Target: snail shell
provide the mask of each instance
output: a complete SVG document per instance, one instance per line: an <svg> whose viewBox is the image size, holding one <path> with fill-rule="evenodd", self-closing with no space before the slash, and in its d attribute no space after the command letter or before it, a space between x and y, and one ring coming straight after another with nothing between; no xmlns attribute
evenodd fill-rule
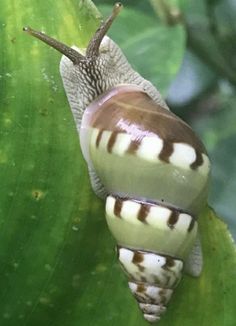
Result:
<svg viewBox="0 0 236 326"><path fill-rule="evenodd" d="M137 86L129 85L121 85L106 92L89 105L83 116L80 132L81 148L89 166L96 171L108 194L106 201L106 218L108 226L118 244L117 248L119 260L129 279L129 286L147 320L151 322L157 321L166 309L166 305L171 297L173 290L181 279L184 263L196 241L197 233L197 216L199 212L206 203L206 199L209 171L209 160L203 145L188 125L172 113L159 105Z"/></svg>
<svg viewBox="0 0 236 326"><path fill-rule="evenodd" d="M188 125L171 112L155 87L132 69L119 47L105 35L122 6L118 2L114 7L112 14L99 27L86 50L68 46L42 33L27 27L25 31L61 52L63 56L60 65L60 70L64 86L80 136L81 148L88 165L91 183L95 193L106 201L105 207L107 224L117 243L117 250L119 261L128 278L129 288L136 299L145 319L150 322L158 321L165 311L174 289L180 281L184 269L193 276L197 276L201 273L202 265L201 247L197 234L198 225L197 220L200 211L206 203L210 166L209 160L204 146Z"/></svg>

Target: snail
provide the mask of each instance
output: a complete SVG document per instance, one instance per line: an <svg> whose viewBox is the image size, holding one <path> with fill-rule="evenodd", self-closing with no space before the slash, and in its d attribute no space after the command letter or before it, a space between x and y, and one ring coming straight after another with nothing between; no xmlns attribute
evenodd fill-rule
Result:
<svg viewBox="0 0 236 326"><path fill-rule="evenodd" d="M91 185L96 195L105 200L105 213L108 226L117 243L117 255L122 268L128 277L128 285L137 301L145 319L149 322L159 321L184 271L195 277L200 275L203 263L199 237L197 217L206 203L210 169L210 162L205 148L188 124L172 113L158 91L151 83L135 72L116 43L111 40L106 34L112 23L122 8L122 4L116 3L110 16L99 27L85 50L68 46L42 33L27 27L23 30L59 51L63 54L60 64L60 71L64 86L79 134L82 152L87 162Z"/></svg>

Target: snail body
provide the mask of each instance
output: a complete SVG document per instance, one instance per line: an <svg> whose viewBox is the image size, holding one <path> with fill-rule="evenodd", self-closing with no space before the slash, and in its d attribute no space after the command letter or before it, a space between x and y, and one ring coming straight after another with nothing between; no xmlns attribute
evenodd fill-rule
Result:
<svg viewBox="0 0 236 326"><path fill-rule="evenodd" d="M81 148L88 167L92 187L96 194L106 201L105 208L107 224L117 243L117 250L119 261L129 280L129 288L137 300L146 320L150 322L156 322L165 311L174 289L180 281L184 268L192 275L198 276L202 268L201 248L197 236L198 232L197 217L206 203L210 165L205 147L187 124L171 112L153 85L134 71L117 45L105 35L112 22L122 7L117 2L110 17L101 25L88 45L85 57L82 50L75 47L71 48L39 32L26 28L28 32L63 53L60 69L64 85L80 137Z"/></svg>

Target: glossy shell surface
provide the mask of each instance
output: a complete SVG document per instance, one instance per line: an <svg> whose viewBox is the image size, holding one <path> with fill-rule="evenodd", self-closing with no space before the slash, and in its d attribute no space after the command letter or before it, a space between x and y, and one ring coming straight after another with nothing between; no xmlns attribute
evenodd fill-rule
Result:
<svg viewBox="0 0 236 326"><path fill-rule="evenodd" d="M108 192L122 197L161 203L174 206L195 215L199 212L206 201L210 164L204 146L188 125L168 110L159 106L145 93L134 86L121 85L107 92L92 103L85 111L80 132L81 146L85 157L88 163L93 166Z"/></svg>
<svg viewBox="0 0 236 326"><path fill-rule="evenodd" d="M161 107L144 92L135 86L127 85L121 85L112 89L96 99L84 112L80 132L81 148L89 166L95 171L109 195L106 200L106 218L108 226L118 244L117 249L119 261L129 280L129 287L137 301L145 319L150 322L156 322L160 319L171 297L173 290L181 279L184 262L190 253L196 241L198 228L197 215L206 203L210 164L205 148L193 131L186 123L165 108Z"/></svg>
<svg viewBox="0 0 236 326"><path fill-rule="evenodd" d="M106 218L109 228L119 245L126 246L132 248L140 248L147 251L156 252L160 254L168 255L182 259L186 258L196 239L198 224L194 217L188 214L173 208L168 208L163 206L141 202L138 202L134 200L117 198L110 195L106 201Z"/></svg>

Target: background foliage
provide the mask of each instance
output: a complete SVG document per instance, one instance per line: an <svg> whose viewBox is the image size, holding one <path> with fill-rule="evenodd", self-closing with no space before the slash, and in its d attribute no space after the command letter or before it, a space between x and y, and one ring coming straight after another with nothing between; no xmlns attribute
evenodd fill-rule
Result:
<svg viewBox="0 0 236 326"><path fill-rule="evenodd" d="M127 282L117 264L113 248L115 244L105 225L103 203L93 195L89 185L86 168L80 152L78 138L59 75L58 68L60 54L22 33L22 26L27 25L43 30L68 44L86 45L97 25L101 16L90 0L39 1L33 0L12 1L2 0L0 16L0 183L0 326L77 325L87 326L130 325L146 326L127 288ZM125 9L115 23L109 34L121 47L135 68L159 88L174 111L190 123L204 141L213 163L212 184L210 192L210 203L229 225L232 234L236 238L235 203L236 148L235 101L236 68L235 55L236 26L235 19L236 8L234 0L163 0L137 1L125 0ZM235 272L236 268L235 249L224 224L214 217L214 212L205 211L201 220L205 259L204 275L198 281L185 276L167 313L161 324L169 326L198 325L235 326L234 298L236 294ZM113 1L95 1L103 15L110 11Z"/></svg>

